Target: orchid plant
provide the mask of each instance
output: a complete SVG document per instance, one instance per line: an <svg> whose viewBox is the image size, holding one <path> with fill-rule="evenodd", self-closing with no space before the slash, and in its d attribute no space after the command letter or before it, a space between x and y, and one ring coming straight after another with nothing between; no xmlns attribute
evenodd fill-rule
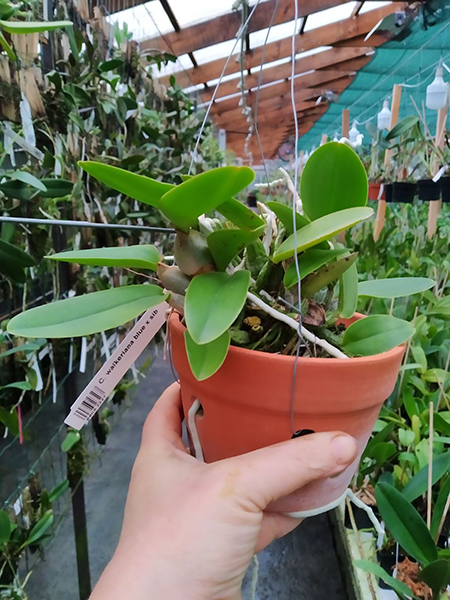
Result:
<svg viewBox="0 0 450 600"><path fill-rule="evenodd" d="M230 345L285 355L348 357L371 355L387 351L409 339L415 333L411 323L385 314L353 320L359 296L392 298L422 292L435 283L429 278L398 278L358 283L357 254L336 240L336 235L373 216L373 210L367 207L367 177L361 161L351 148L344 144L331 142L317 149L307 162L301 178L300 197L290 183L287 194L294 195L293 204L302 207L301 212L293 211L285 204L271 201L260 205L260 214L255 214L234 197L253 183L254 174L251 168L231 166L218 168L192 177L185 176L179 185L169 184L98 162L80 162L82 168L106 186L140 202L157 208L174 226L173 254L176 265L169 264L154 245L143 245L70 251L48 256L52 260L106 267L118 267L156 272L160 284L150 283L155 277L143 273L141 284L126 286L62 300L23 312L9 322L8 331L19 336L54 338L84 336L116 327L133 319L147 309L166 301L180 314L186 326L185 341L190 366L197 380L207 379L219 369L226 357Z"/></svg>

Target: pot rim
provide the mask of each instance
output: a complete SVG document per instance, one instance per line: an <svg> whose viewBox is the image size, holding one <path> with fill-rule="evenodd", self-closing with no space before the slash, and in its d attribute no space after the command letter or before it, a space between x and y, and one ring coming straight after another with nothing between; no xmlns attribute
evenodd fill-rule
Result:
<svg viewBox="0 0 450 600"><path fill-rule="evenodd" d="M365 363L369 363L389 361L404 353L406 344L404 343L386 352L362 357L349 357L345 359L330 357L326 358L304 357L297 358L299 364L304 363L313 364L317 365L326 363L335 365L356 364L363 367ZM270 356L275 361L288 363L295 359L294 357L248 349L230 345L229 352L238 353L242 356L251 357L266 357ZM187 329L181 322L181 314L174 310L170 316L168 323L168 331L172 326L183 331ZM358 319L365 318L364 314L355 312L354 316Z"/></svg>

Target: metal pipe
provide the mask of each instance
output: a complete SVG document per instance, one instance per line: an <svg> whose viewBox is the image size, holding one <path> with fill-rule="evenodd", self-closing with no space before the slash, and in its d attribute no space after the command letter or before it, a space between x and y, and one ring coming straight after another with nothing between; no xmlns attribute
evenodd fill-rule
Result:
<svg viewBox="0 0 450 600"><path fill-rule="evenodd" d="M131 225L106 224L100 223L93 223L86 221L62 220L31 218L24 218L4 216L0 216L0 222L7 222L12 223L38 225L36 224L53 225L67 227L74 227L97 228L123 230L146 231L168 233L172 234L176 233L175 229L158 227Z"/></svg>

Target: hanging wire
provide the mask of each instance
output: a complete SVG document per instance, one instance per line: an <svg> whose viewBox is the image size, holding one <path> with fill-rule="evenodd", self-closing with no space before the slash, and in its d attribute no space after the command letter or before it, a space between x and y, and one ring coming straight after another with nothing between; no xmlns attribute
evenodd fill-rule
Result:
<svg viewBox="0 0 450 600"><path fill-rule="evenodd" d="M220 77L216 85L212 96L205 114L204 119L200 128L192 156L189 168L188 174L190 176L197 153L199 144L211 110L211 108L214 102L220 85L228 67L230 61L238 44L248 25L254 13L261 1L262 0L257 0L257 1L244 24L237 33L235 42L222 70Z"/></svg>
<svg viewBox="0 0 450 600"><path fill-rule="evenodd" d="M298 119L295 98L295 70L296 40L298 20L298 2L295 0L295 12L294 27L292 37L292 49L291 58L292 62L291 77L291 101L293 113L295 130L294 163L294 190L292 203L293 219L294 247L297 248L297 230L296 215L297 211L296 202L296 194L298 187L298 183L299 157L298 152L299 134ZM290 408L290 421L292 434L296 434L294 415L295 394L297 375L299 354L303 337L301 331L302 323L301 304L302 300L301 291L301 277L297 252L295 252L294 257L296 272L298 280L297 286L298 296L298 313L299 317L298 330L298 334L299 338L294 363Z"/></svg>
<svg viewBox="0 0 450 600"><path fill-rule="evenodd" d="M255 133L260 151L262 163L264 168L267 183L269 183L269 177L261 140L259 132L258 121L258 110L259 106L260 92L262 81L263 67L265 63L266 53L269 35L271 31L279 6L281 0L277 0L274 9L264 43L259 73L258 82L255 105L254 120Z"/></svg>

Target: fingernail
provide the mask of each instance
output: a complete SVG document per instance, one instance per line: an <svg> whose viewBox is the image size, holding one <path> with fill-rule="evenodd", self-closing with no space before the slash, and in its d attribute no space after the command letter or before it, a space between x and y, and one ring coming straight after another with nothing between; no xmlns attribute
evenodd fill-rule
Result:
<svg viewBox="0 0 450 600"><path fill-rule="evenodd" d="M332 448L335 455L337 464L349 464L355 458L356 452L356 444L355 440L351 436L345 435L339 435L331 440Z"/></svg>

